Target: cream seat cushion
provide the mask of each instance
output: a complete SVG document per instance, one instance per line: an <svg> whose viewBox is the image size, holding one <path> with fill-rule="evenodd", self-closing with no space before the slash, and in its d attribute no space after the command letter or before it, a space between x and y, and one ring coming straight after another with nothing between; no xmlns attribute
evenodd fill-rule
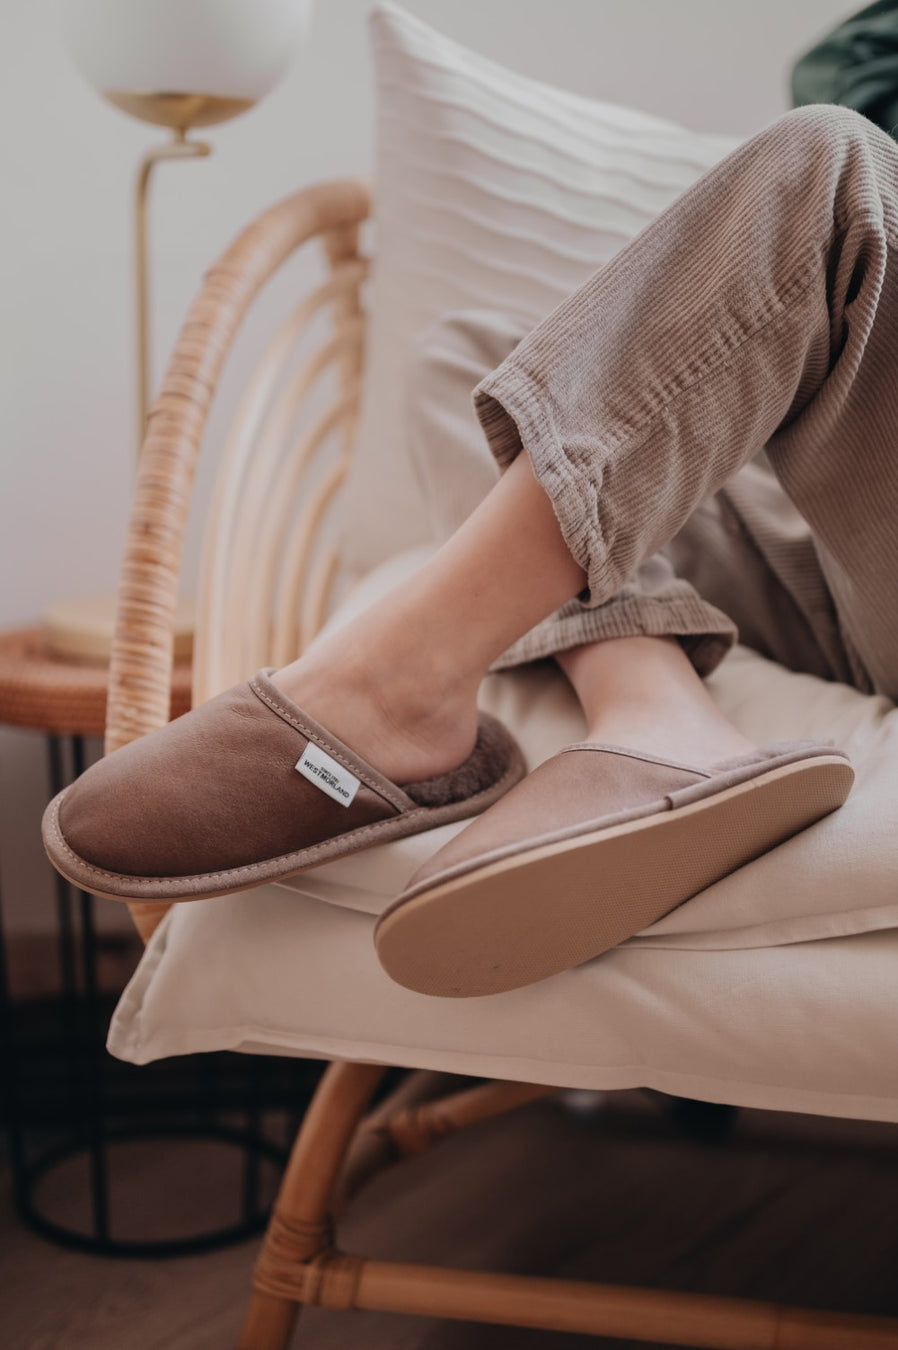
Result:
<svg viewBox="0 0 898 1350"><path fill-rule="evenodd" d="M113 1055L137 1063L197 1052L224 1050L356 1060L594 1089L645 1086L678 1095L745 1106L898 1122L898 997L898 932L892 930L787 946L725 951L679 951L622 946L577 969L528 988L486 998L448 1001L414 994L388 980L374 956L371 916L315 901L271 885L249 895L182 904L157 931L113 1018L108 1043Z"/></svg>
<svg viewBox="0 0 898 1350"><path fill-rule="evenodd" d="M828 736L847 749L858 773L855 789L841 810L700 894L650 928L594 961L528 988L466 1001L419 996L392 983L377 963L372 940L373 915L389 902L418 864L460 825L366 851L273 887L175 907L151 942L113 1018L108 1046L117 1056L139 1063L166 1056L223 1049L369 1060L580 1087L650 1086L673 1093L744 1105L898 1121L898 711L889 701L782 669L745 648L736 648L708 681L714 697L739 727L760 741L797 736ZM489 676L482 701L515 731L532 766L584 732L580 714L563 677L550 663ZM330 622L338 624L419 565L427 549L402 554L373 573Z"/></svg>

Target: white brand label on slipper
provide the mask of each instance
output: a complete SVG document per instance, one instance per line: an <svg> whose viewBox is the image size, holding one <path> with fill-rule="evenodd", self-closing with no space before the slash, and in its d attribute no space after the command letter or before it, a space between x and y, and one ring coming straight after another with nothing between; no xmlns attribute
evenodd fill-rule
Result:
<svg viewBox="0 0 898 1350"><path fill-rule="evenodd" d="M294 768L332 798L347 808L352 803L360 784L359 779L310 740Z"/></svg>

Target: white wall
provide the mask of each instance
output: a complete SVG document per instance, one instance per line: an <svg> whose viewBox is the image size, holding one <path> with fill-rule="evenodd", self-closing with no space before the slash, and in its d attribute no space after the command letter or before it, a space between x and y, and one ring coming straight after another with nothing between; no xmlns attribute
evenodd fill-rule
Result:
<svg viewBox="0 0 898 1350"><path fill-rule="evenodd" d="M58 595L112 589L122 548L131 480L133 407L130 272L130 188L136 157L161 134L110 109L72 71L57 38L51 0L0 0L0 295L0 392L3 440L0 455L0 626L29 622ZM635 105L698 128L747 135L790 105L787 74L795 57L859 5L841 0L435 0L405 0L408 8L453 36L516 69L588 94ZM203 268L246 220L278 197L318 178L369 171L372 99L366 48L366 0L318 0L309 43L287 79L264 104L236 122L210 132L216 153L207 161L162 166L153 205L157 373ZM6 910L20 926L43 920L51 889L36 830L45 794L42 739L29 733L0 730L0 863ZM198 513L210 487L208 462L197 483Z"/></svg>

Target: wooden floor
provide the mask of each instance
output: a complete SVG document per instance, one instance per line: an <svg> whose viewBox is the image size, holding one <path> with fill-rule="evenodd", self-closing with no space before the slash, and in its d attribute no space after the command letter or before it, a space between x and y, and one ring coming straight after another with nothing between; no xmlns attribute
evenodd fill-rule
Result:
<svg viewBox="0 0 898 1350"><path fill-rule="evenodd" d="M898 1316L898 1128L742 1111L727 1137L703 1137L671 1115L671 1100L652 1093L623 1093L540 1103L485 1124L375 1179L358 1198L338 1233L343 1248L392 1258L724 1293ZM0 1343L8 1350L229 1350L241 1318L256 1243L205 1256L154 1263L102 1260L59 1250L18 1228L4 1195L0 1226ZM304 1350L570 1350L585 1344L623 1350L624 1342L386 1315L309 1310L302 1315L295 1343ZM228 1161L190 1146L132 1146L115 1183L122 1223L135 1233L152 1230L161 1200L167 1222L195 1222L230 1205L234 1184L223 1184ZM51 1200L59 1217L73 1210L77 1177L57 1178Z"/></svg>

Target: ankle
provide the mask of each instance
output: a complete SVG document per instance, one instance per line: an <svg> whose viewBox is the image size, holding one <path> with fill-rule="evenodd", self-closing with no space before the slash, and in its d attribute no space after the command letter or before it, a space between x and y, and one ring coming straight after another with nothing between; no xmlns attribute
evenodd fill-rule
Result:
<svg viewBox="0 0 898 1350"><path fill-rule="evenodd" d="M721 716L711 716L702 708L665 708L654 705L608 707L589 721L586 737L589 741L611 743L703 768L727 758L746 753L756 748L756 744L740 732Z"/></svg>
<svg viewBox="0 0 898 1350"><path fill-rule="evenodd" d="M590 644L559 655L559 662L573 684L585 713L589 740L611 742L702 766L754 749L755 745L725 718L676 639L636 637Z"/></svg>
<svg viewBox="0 0 898 1350"><path fill-rule="evenodd" d="M446 772L458 766L472 752L477 736L477 681L456 677L448 667L439 665L426 650L391 649L348 628L313 646L297 661L275 673L274 680L287 695L381 771L398 783L411 782Z"/></svg>
<svg viewBox="0 0 898 1350"><path fill-rule="evenodd" d="M322 696L334 686L372 701L385 719L403 727L424 724L475 706L481 677L473 672L461 671L433 645L410 628L359 624L339 629L321 643L313 643L300 660L284 670L298 672L306 688Z"/></svg>

